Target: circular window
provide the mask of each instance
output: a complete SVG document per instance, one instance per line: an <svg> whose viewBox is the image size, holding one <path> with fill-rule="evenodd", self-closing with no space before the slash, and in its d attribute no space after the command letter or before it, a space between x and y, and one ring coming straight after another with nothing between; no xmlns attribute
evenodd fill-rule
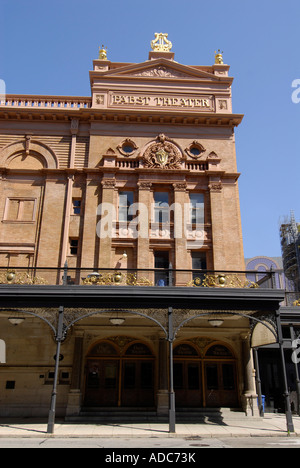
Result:
<svg viewBox="0 0 300 468"><path fill-rule="evenodd" d="M200 149L198 149L200 148L196 146L192 146L189 151L195 156L199 156L201 153Z"/></svg>
<svg viewBox="0 0 300 468"><path fill-rule="evenodd" d="M130 139L126 139L120 144L117 147L120 153L125 156L129 156L133 154L137 149L138 148L136 144L131 140Z"/></svg>
<svg viewBox="0 0 300 468"><path fill-rule="evenodd" d="M198 159L201 155L202 153L206 151L204 147L199 142L195 141L185 150L187 154L191 157L195 159Z"/></svg>
<svg viewBox="0 0 300 468"><path fill-rule="evenodd" d="M132 145L128 144L124 144L122 147L122 149L125 153L130 154L134 151L134 147Z"/></svg>

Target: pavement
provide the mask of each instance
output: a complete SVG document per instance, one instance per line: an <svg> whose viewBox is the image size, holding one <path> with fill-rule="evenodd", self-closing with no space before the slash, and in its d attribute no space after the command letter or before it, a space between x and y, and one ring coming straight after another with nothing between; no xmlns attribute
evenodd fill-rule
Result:
<svg viewBox="0 0 300 468"><path fill-rule="evenodd" d="M0 438L11 438L16 437L20 438L44 437L67 438L89 438L98 437L113 438L130 437L134 438L157 437L221 438L232 437L279 437L288 435L285 415L279 414L266 414L264 418L251 418L243 417L225 420L221 423L217 423L209 420L204 423L199 424L195 423L180 423L176 424L176 434L170 434L168 424L164 423L152 423L148 422L138 423L125 423L127 424L109 423L105 424L101 423L71 423L60 420L56 421L54 434L47 434L47 421L34 419L0 419ZM293 419L295 432L291 434L294 437L300 436L300 416L294 416Z"/></svg>

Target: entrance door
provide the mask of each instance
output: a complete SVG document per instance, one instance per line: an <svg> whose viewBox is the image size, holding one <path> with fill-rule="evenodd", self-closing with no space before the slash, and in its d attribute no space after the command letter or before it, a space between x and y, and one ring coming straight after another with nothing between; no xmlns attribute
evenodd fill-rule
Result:
<svg viewBox="0 0 300 468"><path fill-rule="evenodd" d="M122 394L121 403L123 407L150 407L154 406L153 381L154 376L153 373L153 361L146 361L126 360L123 362L122 381Z"/></svg>
<svg viewBox="0 0 300 468"><path fill-rule="evenodd" d="M148 346L142 343L127 337L114 338L114 343L109 339L98 343L92 348L87 358L86 365L86 381L84 405L91 407L154 407L154 365L155 361L152 353ZM125 341L133 342L128 345ZM116 342L121 345L117 346Z"/></svg>
<svg viewBox="0 0 300 468"><path fill-rule="evenodd" d="M176 396L176 407L201 407L202 405L201 378L200 379L201 366L201 362L197 362L181 361L183 362L176 361L174 364L174 388Z"/></svg>
<svg viewBox="0 0 300 468"><path fill-rule="evenodd" d="M113 407L118 405L119 374L119 361L115 360L89 360L87 366L87 375L85 399L85 404L88 406L92 406Z"/></svg>
<svg viewBox="0 0 300 468"><path fill-rule="evenodd" d="M226 363L218 362L205 362L205 399L207 407L233 407L237 406L236 376L235 364L230 362Z"/></svg>
<svg viewBox="0 0 300 468"><path fill-rule="evenodd" d="M197 350L191 345L187 343L183 343L174 348L174 388L176 397L176 407L201 407L203 403L202 381L201 376L201 361Z"/></svg>

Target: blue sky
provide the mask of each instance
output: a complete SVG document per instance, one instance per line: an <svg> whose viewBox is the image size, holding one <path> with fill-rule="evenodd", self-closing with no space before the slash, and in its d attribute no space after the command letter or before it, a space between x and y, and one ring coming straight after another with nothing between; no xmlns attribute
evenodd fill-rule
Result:
<svg viewBox="0 0 300 468"><path fill-rule="evenodd" d="M277 256L281 254L278 230L279 220L289 215L291 208L295 211L296 218L300 223L299 188L299 155L300 105L292 102L292 82L300 77L300 0L216 0L212 2L196 0L162 0L158 2L137 0L0 0L1 29L0 34L0 79L6 80L6 93L27 94L43 94L89 96L90 92L88 71L92 68L92 60L98 57L98 46L104 43L108 50L109 59L113 61L140 62L147 60L151 42L155 32L167 32L172 43L176 61L189 65L211 65L214 60L214 50L221 48L224 52L224 61L231 66L230 74L235 78L233 86L233 112L245 114L243 122L236 132L238 169L242 174L239 181L245 256L250 257L260 255Z"/></svg>

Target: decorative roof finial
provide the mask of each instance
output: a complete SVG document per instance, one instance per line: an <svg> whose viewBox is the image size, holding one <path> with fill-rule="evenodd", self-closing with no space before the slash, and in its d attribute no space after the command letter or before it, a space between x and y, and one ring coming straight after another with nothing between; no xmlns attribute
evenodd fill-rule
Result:
<svg viewBox="0 0 300 468"><path fill-rule="evenodd" d="M220 48L217 53L215 50L215 64L224 64L223 59L223 50L221 53Z"/></svg>
<svg viewBox="0 0 300 468"><path fill-rule="evenodd" d="M155 33L155 39L151 41L151 47L154 52L170 52L172 48L172 43L167 39L168 35L169 34L163 33Z"/></svg>
<svg viewBox="0 0 300 468"><path fill-rule="evenodd" d="M103 44L101 49L99 46L99 60L107 60L107 48L103 47L105 46Z"/></svg>

